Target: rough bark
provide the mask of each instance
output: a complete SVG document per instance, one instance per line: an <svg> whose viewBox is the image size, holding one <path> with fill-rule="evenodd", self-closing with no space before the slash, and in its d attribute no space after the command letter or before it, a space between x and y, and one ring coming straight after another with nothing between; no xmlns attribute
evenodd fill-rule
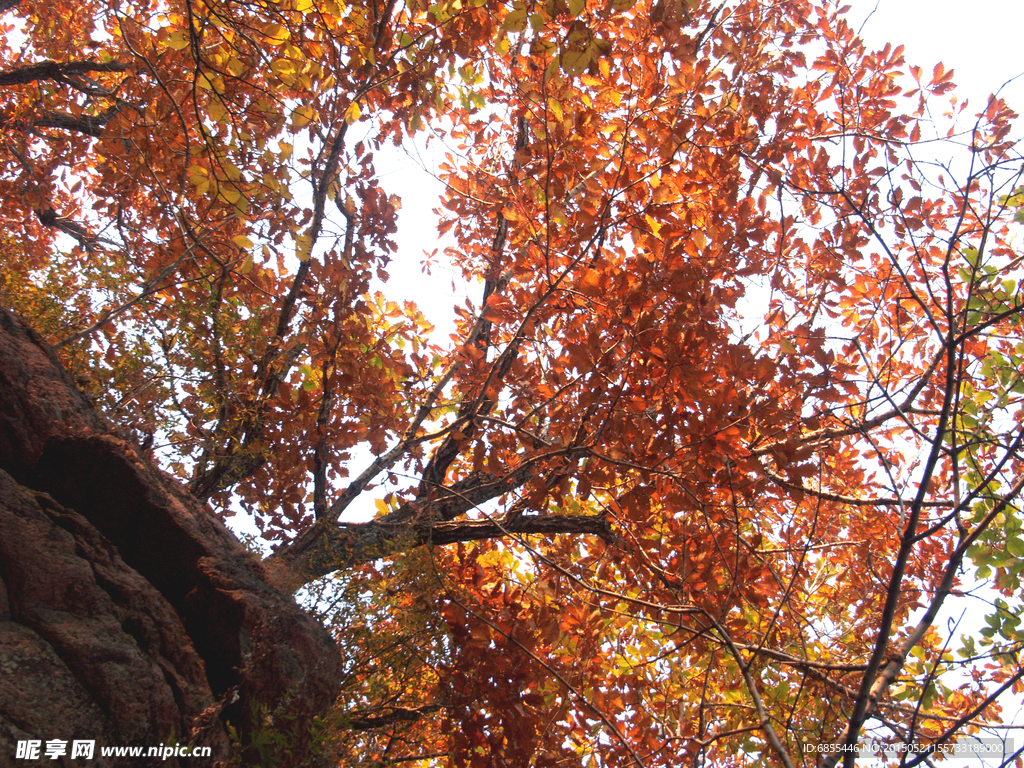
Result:
<svg viewBox="0 0 1024 768"><path fill-rule="evenodd" d="M212 747L212 759L163 761L163 765L213 764L231 758L227 724L236 726L244 744L253 732L252 711L263 707L293 731L291 754L282 755L282 764L308 765L307 742L313 717L330 707L341 675L340 659L327 632L289 597L269 586L265 570L224 527L178 485L155 469L131 443L118 437L66 375L48 347L18 318L0 309L0 766L14 763L14 742L26 739L96 739L97 746L157 746L169 740ZM137 759L101 760L97 752L95 765L144 764ZM46 765L74 764L48 759Z"/></svg>
<svg viewBox="0 0 1024 768"><path fill-rule="evenodd" d="M321 523L305 531L287 546L280 549L266 563L267 567L278 568L273 577L275 583L296 588L321 576L425 545L437 546L454 543L498 538L515 535L534 535L551 536L559 534L588 535L599 536L611 545L620 542L605 515L524 515L509 518L435 522L431 519L390 521L390 516L364 523L344 524Z"/></svg>
<svg viewBox="0 0 1024 768"><path fill-rule="evenodd" d="M4 115L0 115L0 129L8 130L31 131L42 128L52 128L77 132L97 138L101 136L107 124L117 111L116 106L98 115L84 115L76 116L54 111L37 114L28 119L14 119ZM59 223L56 220L52 222L42 222L50 226L55 226Z"/></svg>
<svg viewBox="0 0 1024 768"><path fill-rule="evenodd" d="M112 61L107 62L85 61L58 62L47 60L0 73L0 87L5 87L35 82L39 80L50 80L67 84L77 84L77 79L89 73L98 72L124 72L130 67L127 63ZM0 12L7 9L0 3Z"/></svg>

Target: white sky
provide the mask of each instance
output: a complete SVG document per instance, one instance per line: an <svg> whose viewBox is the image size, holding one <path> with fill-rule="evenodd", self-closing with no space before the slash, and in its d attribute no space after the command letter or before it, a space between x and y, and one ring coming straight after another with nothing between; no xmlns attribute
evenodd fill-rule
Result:
<svg viewBox="0 0 1024 768"><path fill-rule="evenodd" d="M921 66L927 72L940 61L949 69L954 69L958 91L963 93L980 109L988 95L1008 80L1024 72L1021 37L1024 26L1024 3L1013 0L848 0L850 23L872 47L881 47L887 42L904 45L907 64ZM1002 94L1017 111L1024 110L1024 78L1010 85Z"/></svg>

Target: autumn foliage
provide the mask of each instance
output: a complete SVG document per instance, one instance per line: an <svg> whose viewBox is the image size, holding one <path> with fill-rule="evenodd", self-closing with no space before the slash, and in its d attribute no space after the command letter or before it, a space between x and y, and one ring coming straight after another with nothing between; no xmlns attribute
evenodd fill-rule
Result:
<svg viewBox="0 0 1024 768"><path fill-rule="evenodd" d="M868 51L832 3L682 0L369 0L4 1L0 81L1 298L36 325L109 414L219 515L248 511L275 549L267 564L333 627L348 668L329 730L340 764L601 766L837 762L806 747L875 737L939 745L1002 723L1002 705L1022 689L1022 394L1021 160L1005 103L960 104L948 70L908 67L899 48ZM449 340L414 306L389 300L389 272L420 257L395 251L402 186L375 173L375 157L392 147L431 140L448 147L437 244L424 263L454 265L468 293ZM360 497L377 500L376 520L349 524L338 518Z"/></svg>

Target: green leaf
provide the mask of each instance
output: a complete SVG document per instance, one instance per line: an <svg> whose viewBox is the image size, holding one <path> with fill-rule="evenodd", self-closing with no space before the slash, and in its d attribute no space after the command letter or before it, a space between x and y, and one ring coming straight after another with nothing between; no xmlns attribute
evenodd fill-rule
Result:
<svg viewBox="0 0 1024 768"><path fill-rule="evenodd" d="M1015 557L1020 558L1024 558L1024 539L1018 538L1011 538L1006 541L1006 550Z"/></svg>
<svg viewBox="0 0 1024 768"><path fill-rule="evenodd" d="M502 25L503 29L515 33L523 32L526 28L528 23L529 15L527 8L517 8L508 14Z"/></svg>

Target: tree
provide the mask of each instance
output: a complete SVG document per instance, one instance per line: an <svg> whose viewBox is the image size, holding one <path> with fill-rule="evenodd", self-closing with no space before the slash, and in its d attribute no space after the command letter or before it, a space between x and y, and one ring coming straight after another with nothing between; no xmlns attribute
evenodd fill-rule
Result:
<svg viewBox="0 0 1024 768"><path fill-rule="evenodd" d="M1020 257L1012 245L1024 198L1012 110L994 96L978 116L950 95L953 72L905 70L900 48L867 51L831 2L408 0L348 5L338 0L8 3L0 76L5 249L2 299L32 321L101 405L217 515L249 509L276 550L265 561L279 587L299 590L329 623L348 663L333 731L339 761L468 765L670 765L768 760L783 765L837 762L807 748L873 736L937 748L1000 723L1000 702L1021 691L1022 306ZM449 142L439 248L426 259L454 264L471 290L450 343L438 340L418 308L387 299L400 193L375 175L375 154L411 139ZM365 493L376 499L379 517L363 524L339 519ZM982 605L981 634L955 607L957 601Z"/></svg>

